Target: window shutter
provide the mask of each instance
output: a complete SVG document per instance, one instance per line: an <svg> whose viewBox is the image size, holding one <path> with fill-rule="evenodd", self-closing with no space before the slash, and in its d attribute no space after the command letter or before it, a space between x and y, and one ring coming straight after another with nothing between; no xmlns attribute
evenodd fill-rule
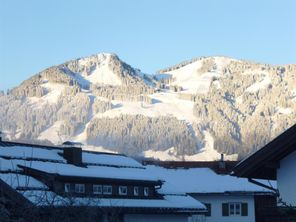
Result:
<svg viewBox="0 0 296 222"><path fill-rule="evenodd" d="M211 216L211 204L207 203L203 204L205 205L207 209L207 214L206 212L205 216L209 216L207 217Z"/></svg>
<svg viewBox="0 0 296 222"><path fill-rule="evenodd" d="M229 216L229 207L228 203L222 203L222 216Z"/></svg>
<svg viewBox="0 0 296 222"><path fill-rule="evenodd" d="M244 216L248 216L248 204L246 203L242 203L242 207L241 205L242 211L241 215Z"/></svg>

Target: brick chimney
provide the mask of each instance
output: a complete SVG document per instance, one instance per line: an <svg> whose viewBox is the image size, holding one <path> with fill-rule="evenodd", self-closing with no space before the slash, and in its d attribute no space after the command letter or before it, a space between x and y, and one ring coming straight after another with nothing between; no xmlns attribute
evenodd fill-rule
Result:
<svg viewBox="0 0 296 222"><path fill-rule="evenodd" d="M67 141L62 144L63 148L63 156L67 161L67 163L72 164L78 166L82 166L82 149L81 147L83 144L75 142Z"/></svg>

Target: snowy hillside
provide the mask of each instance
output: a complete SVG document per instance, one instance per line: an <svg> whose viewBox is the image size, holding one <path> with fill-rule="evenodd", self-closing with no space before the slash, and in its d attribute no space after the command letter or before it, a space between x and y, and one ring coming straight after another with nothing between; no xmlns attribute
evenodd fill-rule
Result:
<svg viewBox="0 0 296 222"><path fill-rule="evenodd" d="M120 79L111 69L108 65L109 63L110 65L111 56L113 55L107 54L99 54L90 58L83 58L78 60L78 66L81 71L82 69L81 75L92 84L102 84L113 85L118 86L116 85L121 85L122 83Z"/></svg>
<svg viewBox="0 0 296 222"><path fill-rule="evenodd" d="M218 159L221 153L226 154L226 159L234 160L239 156L240 158L257 149L294 123L296 115L296 65L274 66L253 63L224 57L203 57L184 62L172 67L160 71L156 74L145 74L120 60L116 54L102 53L92 56L70 61L60 65L51 67L35 75L10 91L9 95L0 95L0 129L4 132L7 139L40 140L60 144L66 140L80 141L85 144L85 149L94 149L138 155L162 159L183 160L209 160Z"/></svg>
<svg viewBox="0 0 296 222"><path fill-rule="evenodd" d="M182 88L183 93L207 93L209 89L213 79L217 78L222 77L223 73L223 69L233 60L228 58L222 57L213 57L210 59L203 59L199 60L178 68L165 72L171 75L172 80L171 85L175 85Z"/></svg>

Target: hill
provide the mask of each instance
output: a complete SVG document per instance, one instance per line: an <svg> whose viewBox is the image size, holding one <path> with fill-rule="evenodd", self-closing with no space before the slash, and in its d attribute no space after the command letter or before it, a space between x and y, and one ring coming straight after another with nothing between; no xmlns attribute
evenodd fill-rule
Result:
<svg viewBox="0 0 296 222"><path fill-rule="evenodd" d="M296 122L296 65L273 66L223 57L201 57L161 70L154 74L146 74L124 62L115 54L102 53L88 57L74 60L44 70L25 81L5 94L0 94L0 127L8 139L19 140L38 140L49 143L60 144L68 139L84 143L86 149L98 149L156 158L175 160L209 160L218 159L221 153L226 154L226 159L234 159L241 158L259 148Z"/></svg>

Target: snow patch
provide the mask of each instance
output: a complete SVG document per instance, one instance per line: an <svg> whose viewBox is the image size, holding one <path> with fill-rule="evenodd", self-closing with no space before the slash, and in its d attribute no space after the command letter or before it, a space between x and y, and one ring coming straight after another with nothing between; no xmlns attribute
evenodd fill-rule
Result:
<svg viewBox="0 0 296 222"><path fill-rule="evenodd" d="M37 139L40 140L48 140L55 144L62 144L60 143L64 142L62 138L60 138L59 133L59 129L63 122L64 121L56 121L55 123L48 128L41 132Z"/></svg>
<svg viewBox="0 0 296 222"><path fill-rule="evenodd" d="M120 86L122 83L119 77L111 70L109 66L111 58L111 54L104 53L94 56L90 57L81 59L79 61L79 65L82 67L92 67L90 68L92 69L87 72L86 71L81 73L84 78L90 82L94 84L103 84L107 85Z"/></svg>
<svg viewBox="0 0 296 222"><path fill-rule="evenodd" d="M243 102L243 95L237 97L236 98L235 102L238 104L242 104Z"/></svg>
<svg viewBox="0 0 296 222"><path fill-rule="evenodd" d="M288 115L293 113L293 112L292 108L286 108L280 107L276 107L276 113L281 114L283 114Z"/></svg>
<svg viewBox="0 0 296 222"><path fill-rule="evenodd" d="M151 158L163 161L169 160L173 161L177 161L181 160L181 158L177 156L177 155L176 151L174 147L172 147L164 151L159 151L149 150L145 151L142 153L144 157Z"/></svg>
<svg viewBox="0 0 296 222"><path fill-rule="evenodd" d="M42 98L50 103L57 103L59 97L65 88L66 87L62 84L52 83L45 83L41 85L47 92Z"/></svg>
<svg viewBox="0 0 296 222"><path fill-rule="evenodd" d="M271 82L270 78L268 78L270 77L266 75L264 79L262 81L258 82L255 83L247 88L246 91L249 92L253 93L258 91L263 88L266 88Z"/></svg>
<svg viewBox="0 0 296 222"><path fill-rule="evenodd" d="M98 113L94 116L95 118L108 117L112 118L117 117L121 115L136 115L138 114L151 117L167 116L167 115L176 117L177 119L192 122L196 120L196 118L193 114L193 110L194 102L186 100L179 99L177 93L171 93L164 92L160 93L156 93L149 96L155 101L152 104L143 102L133 102L121 101L113 100L112 102L113 106L119 108L114 108L103 113Z"/></svg>
<svg viewBox="0 0 296 222"><path fill-rule="evenodd" d="M212 83L217 89L221 89L221 85L219 81L217 80L213 81Z"/></svg>
<svg viewBox="0 0 296 222"><path fill-rule="evenodd" d="M42 84L41 85L41 86L46 93L41 98L37 97L27 97L26 99L28 104L34 106L35 108L39 108L43 105L47 103L52 104L56 104L58 101L60 96L64 90L65 89L65 85L57 83L51 83L47 82Z"/></svg>
<svg viewBox="0 0 296 222"><path fill-rule="evenodd" d="M161 75L166 75L171 74L171 77L175 80L169 85L176 85L182 87L186 93L193 93L191 94L199 93L203 94L208 92L212 81L215 78L219 78L222 76L224 68L233 60L226 57L210 57L214 59L215 67L214 69L204 73L199 72L202 65L204 59L198 60L189 64L173 70ZM221 87L219 83L215 83L217 87ZM204 58L207 59L209 58Z"/></svg>
<svg viewBox="0 0 296 222"><path fill-rule="evenodd" d="M213 57L215 62L216 68L216 72L219 72L217 73L221 74L223 73L223 69L233 61L238 61L238 60L227 57L221 56L216 56L214 57Z"/></svg>

